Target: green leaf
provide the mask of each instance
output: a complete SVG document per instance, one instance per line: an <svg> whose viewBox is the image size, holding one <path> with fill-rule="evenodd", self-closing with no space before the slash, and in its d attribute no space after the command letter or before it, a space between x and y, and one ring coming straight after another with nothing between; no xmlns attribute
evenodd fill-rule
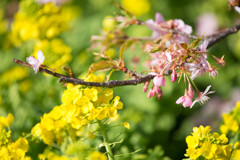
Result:
<svg viewBox="0 0 240 160"><path fill-rule="evenodd" d="M114 71L117 71L114 69L110 71L110 72L106 77L106 81L108 82L109 81L111 76Z"/></svg>
<svg viewBox="0 0 240 160"><path fill-rule="evenodd" d="M201 38L198 38L192 42L191 45L192 48L195 48L201 40Z"/></svg>
<svg viewBox="0 0 240 160"><path fill-rule="evenodd" d="M123 54L125 47L125 43L121 46L120 50L119 59L121 60L123 58Z"/></svg>
<svg viewBox="0 0 240 160"><path fill-rule="evenodd" d="M90 74L97 71L102 70L109 70L113 68L117 68L117 66L115 62L116 61L107 61L103 60L96 63L93 63L90 67L88 73Z"/></svg>
<svg viewBox="0 0 240 160"><path fill-rule="evenodd" d="M181 45L180 43L181 47L187 50L188 50L188 44L186 43L181 43Z"/></svg>

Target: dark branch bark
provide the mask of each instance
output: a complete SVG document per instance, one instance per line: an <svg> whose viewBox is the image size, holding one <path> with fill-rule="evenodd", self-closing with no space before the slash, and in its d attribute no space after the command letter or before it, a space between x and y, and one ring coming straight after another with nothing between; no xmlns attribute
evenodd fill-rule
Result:
<svg viewBox="0 0 240 160"><path fill-rule="evenodd" d="M68 76L55 72L43 67L39 67L39 72L43 72L51 75L55 77L59 78L59 82L70 83L83 85L90 86L106 87L110 88L120 86L131 85L135 85L149 81L155 77L155 75L145 75L147 76L142 75L130 70L126 69L126 73L132 73L134 77L135 76L140 76L142 77L134 80L130 80L118 81L117 80L106 82L99 83L97 82L87 82L82 79L80 79ZM25 62L15 59L13 59L13 62L27 67L32 68L32 65L29 64Z"/></svg>
<svg viewBox="0 0 240 160"><path fill-rule="evenodd" d="M239 31L240 29L240 24L236 24L236 25L230 28L225 29L213 35L205 37L205 40L206 38L209 42L207 48L209 48L216 43L222 39L228 36L229 35L233 34Z"/></svg>
<svg viewBox="0 0 240 160"><path fill-rule="evenodd" d="M83 85L90 86L105 87L110 88L120 86L132 85L136 85L141 83L145 83L145 82L149 81L155 77L155 75L148 75L144 76L144 77L133 80L128 80L120 81L114 80L107 82L97 83L99 82L85 82L84 80L75 78L71 78L61 77L59 78L59 82L65 82L70 83Z"/></svg>

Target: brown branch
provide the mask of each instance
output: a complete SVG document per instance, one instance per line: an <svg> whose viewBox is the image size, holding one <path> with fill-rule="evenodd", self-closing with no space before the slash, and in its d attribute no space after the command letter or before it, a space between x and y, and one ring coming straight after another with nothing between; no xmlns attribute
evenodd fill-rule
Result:
<svg viewBox="0 0 240 160"><path fill-rule="evenodd" d="M173 34L179 34L186 37L191 39L195 39L199 38L203 40L205 40L205 39L209 41L208 44L207 48L209 48L216 43L222 39L228 36L229 35L233 34L239 31L240 29L240 24L237 24L232 27L228 28L222 30L217 33L207 36L200 36L188 34L184 32L178 30L162 28L160 26L159 29L160 31L169 32ZM136 24L141 25L146 25L146 23L142 21L138 20L137 21L138 23ZM137 40L152 40L145 37L146 38L140 39ZM130 36L129 39L131 39Z"/></svg>
<svg viewBox="0 0 240 160"><path fill-rule="evenodd" d="M122 81L112 80L113 81L98 83L100 82L85 82L85 81L81 79L61 77L59 78L59 82L65 82L70 83L83 85L90 86L105 87L110 88L120 86L132 85L136 85L141 83L145 83L145 82L149 81L155 77L155 75L146 75L146 76L133 80L126 80Z"/></svg>
<svg viewBox="0 0 240 160"><path fill-rule="evenodd" d="M209 42L207 48L209 48L216 43L222 39L228 36L229 35L233 34L239 31L240 29L240 24L237 24L232 27L228 28L227 28L219 32L209 36L205 37L205 40L206 38Z"/></svg>
<svg viewBox="0 0 240 160"><path fill-rule="evenodd" d="M70 83L83 85L90 86L106 87L110 88L119 86L132 85L136 85L142 83L146 83L144 82L149 81L155 77L155 75L148 75L144 76L133 71L126 69L126 72L124 73L131 73L135 76L140 76L142 77L134 80L129 80L119 81L115 80L107 82L97 83L99 82L87 82L82 79L80 79L68 76L55 72L54 72L43 66L40 66L39 68L39 72L43 72L53 76L59 78L59 82ZM32 68L32 65L29 64L25 62L15 59L13 59L13 62L27 67Z"/></svg>

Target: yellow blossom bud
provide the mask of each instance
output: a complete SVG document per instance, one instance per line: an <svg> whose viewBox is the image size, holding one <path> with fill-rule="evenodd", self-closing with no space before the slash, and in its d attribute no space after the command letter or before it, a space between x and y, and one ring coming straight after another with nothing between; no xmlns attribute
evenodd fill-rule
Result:
<svg viewBox="0 0 240 160"><path fill-rule="evenodd" d="M234 145L234 149L240 149L240 142L236 142Z"/></svg>
<svg viewBox="0 0 240 160"><path fill-rule="evenodd" d="M104 31L110 31L114 30L114 29L116 25L116 20L115 22L114 17L110 16L108 16L104 17L104 20L102 22L102 23Z"/></svg>
<svg viewBox="0 0 240 160"><path fill-rule="evenodd" d="M130 129L130 124L128 122L124 122L119 125L123 125L125 128Z"/></svg>

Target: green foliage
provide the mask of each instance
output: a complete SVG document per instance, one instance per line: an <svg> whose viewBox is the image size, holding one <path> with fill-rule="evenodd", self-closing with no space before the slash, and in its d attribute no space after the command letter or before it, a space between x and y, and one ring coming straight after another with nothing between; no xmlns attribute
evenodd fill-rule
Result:
<svg viewBox="0 0 240 160"><path fill-rule="evenodd" d="M131 129L127 131L118 128L109 130L109 137L112 141L120 132L124 132L116 141L125 140L120 144L116 144L113 150L116 154L126 154L122 159L132 159L141 160L145 159L158 160L179 159L183 158L187 147L185 142L185 138L191 131L193 125L197 125L201 123L197 115L200 110L204 109L201 119L213 117L212 121L206 121L205 124L214 123L219 123L220 115L214 116L214 112L204 106L191 109L185 109L175 103L178 97L182 96L183 84L176 88L171 85L170 79L168 79L168 88L164 88L164 96L161 101L154 99L148 99L146 95L142 91L142 86L127 86L114 88L114 94L119 95L124 104L124 109L119 113L121 118L118 122L126 121L130 123ZM61 104L61 97L65 89L62 84L58 83L56 78L38 73L35 75L32 69L27 69L12 63L12 57L23 60L34 53L34 45L38 42L31 40L26 41L20 46L13 46L8 36L11 31L11 26L9 25L4 33L0 33L0 114L5 116L9 113L13 113L15 120L12 127L13 132L12 135L15 140L23 133L21 132L29 133L34 125L39 122L44 113L48 113L54 106ZM71 49L72 60L63 64L66 66L71 66L72 70L76 77L81 77L81 75L86 75L90 66L90 73L99 70L106 70L118 65L115 60L110 62L96 60L90 50L90 39L92 35L99 34L102 27L102 21L105 16L112 15L120 10L108 0L93 0L85 1L73 0L66 6L72 6L76 7L79 13L73 22L69 22L70 27L56 36L61 39L65 45ZM137 17L143 21L154 17L155 12L160 12L167 19L179 18L190 24L196 29L195 25L197 17L206 12L211 12L216 14L219 22L219 28L228 27L232 25L238 15L232 11L228 11L227 5L227 1L209 0L210 1L188 0L181 1L175 0L162 1L156 0L148 0L152 7L148 12ZM233 38L224 39L210 50L213 55L220 56L224 52L227 66L219 70L219 75L215 80L209 79L207 74L201 78L196 79L198 85L201 89L205 88L207 83L212 84L212 89L216 91L215 98L212 103L216 103L231 102L235 90L240 90L240 61L239 34L235 34ZM137 44L134 49L127 49L123 46L118 54L117 58L124 59L130 69L135 69L141 72L145 70L145 58L142 54L141 49L141 45ZM10 5L18 6L18 1L13 1L1 0L0 5L5 16L0 17L0 24L4 19L10 23L13 17L10 13L12 10ZM75 153L85 153L85 149L90 145L77 142L63 150L67 155L71 155ZM151 35L148 29L140 26L136 26L126 30L126 34L136 37ZM37 3L28 3L29 0L24 0L27 2L19 4L22 11L26 11L26 15L33 15L39 8ZM36 145L30 144L29 155L34 156L44 152L42 151L47 147L41 142ZM114 79L124 79L122 74L113 72L111 78ZM194 47L200 41L198 40L191 43ZM98 144L100 140L96 139L91 143ZM49 58L55 59L53 54L48 54ZM128 153L139 151L134 154L127 155ZM82 148L80 148L84 145L88 146ZM104 149L100 148L103 153ZM138 62L133 61L137 59Z"/></svg>

